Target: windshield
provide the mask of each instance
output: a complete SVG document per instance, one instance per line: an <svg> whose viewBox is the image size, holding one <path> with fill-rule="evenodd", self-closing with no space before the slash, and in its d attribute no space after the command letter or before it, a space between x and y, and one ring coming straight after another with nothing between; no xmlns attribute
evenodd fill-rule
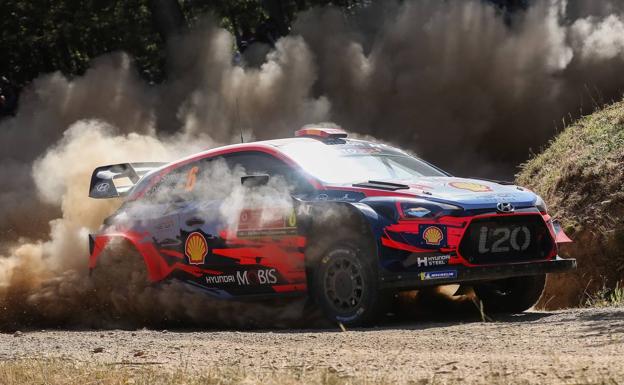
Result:
<svg viewBox="0 0 624 385"><path fill-rule="evenodd" d="M404 180L406 181L425 176L447 176L446 174L423 161L388 146L367 142L349 140L342 144L334 144L330 145L319 142L297 142L284 145L281 150L295 161L306 171L318 179L326 183L343 184L350 184L369 181Z"/></svg>

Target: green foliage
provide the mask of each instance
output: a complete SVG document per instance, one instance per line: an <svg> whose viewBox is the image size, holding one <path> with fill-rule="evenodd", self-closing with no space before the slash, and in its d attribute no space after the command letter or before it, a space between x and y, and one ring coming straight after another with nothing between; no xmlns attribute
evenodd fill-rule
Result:
<svg viewBox="0 0 624 385"><path fill-rule="evenodd" d="M113 1L99 0L4 0L2 8L4 17L0 19L0 50L2 54L0 64L0 73L8 77L20 87L40 74L58 70L68 75L80 74L85 71L91 59L108 52L123 50L134 56L144 76L150 80L159 80L162 76L163 61L162 50L163 41L153 28L147 0L117 0Z"/></svg>
<svg viewBox="0 0 624 385"><path fill-rule="evenodd" d="M164 41L155 28L150 8L150 0L3 0L2 5L2 17L0 23L0 74L6 76L20 88L40 74L59 71L69 76L83 74L92 59L103 54L116 51L125 51L135 58L142 76L149 81L158 82L165 78ZM278 5L282 11L279 16L287 26L293 21L297 12L315 6L331 4L347 8L365 2L361 0L341 0L337 1L317 0L171 0L174 5L179 5L190 28L211 13L221 25L232 31L246 27L252 30L269 19L268 4Z"/></svg>

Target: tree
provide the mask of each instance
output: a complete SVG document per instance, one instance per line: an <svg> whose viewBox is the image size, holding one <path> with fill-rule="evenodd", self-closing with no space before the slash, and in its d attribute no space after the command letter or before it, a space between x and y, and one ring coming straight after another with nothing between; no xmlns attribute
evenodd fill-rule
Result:
<svg viewBox="0 0 624 385"><path fill-rule="evenodd" d="M230 29L236 36L242 51L243 34L251 35L253 40L271 43L281 36L288 34L297 13L310 7L332 5L346 9L368 4L370 0L138 0L4 0L2 4L3 16L0 20L0 76L5 76L18 88L22 87L40 74L59 71L68 76L78 75L84 72L93 58L109 52L123 50L133 56L143 77L150 82L160 82L165 78L164 49L167 39L187 26L191 27L210 12L223 27ZM507 13L526 7L530 0L487 0L496 4Z"/></svg>
<svg viewBox="0 0 624 385"><path fill-rule="evenodd" d="M148 0L148 6L150 10L155 27L163 39L166 40L175 34L180 32L181 30L186 24L185 18L179 3L177 0Z"/></svg>
<svg viewBox="0 0 624 385"><path fill-rule="evenodd" d="M0 74L9 78L12 82L21 87L42 73L60 71L69 76L83 73L92 59L105 53L121 50L129 52L135 59L144 77L151 81L160 81L163 76L163 49L164 42L152 25L150 12L146 0L114 0L110 1L94 0L4 0L2 8L4 17L0 19Z"/></svg>

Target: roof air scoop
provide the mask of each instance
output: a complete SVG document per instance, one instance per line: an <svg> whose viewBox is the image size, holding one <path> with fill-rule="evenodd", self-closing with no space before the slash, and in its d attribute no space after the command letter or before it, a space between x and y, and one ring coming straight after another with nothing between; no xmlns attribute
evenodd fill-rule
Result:
<svg viewBox="0 0 624 385"><path fill-rule="evenodd" d="M339 128L330 128L320 127L306 126L296 131L295 134L296 137L307 137L320 139L324 140L331 139L338 139L345 138L348 136L347 132Z"/></svg>

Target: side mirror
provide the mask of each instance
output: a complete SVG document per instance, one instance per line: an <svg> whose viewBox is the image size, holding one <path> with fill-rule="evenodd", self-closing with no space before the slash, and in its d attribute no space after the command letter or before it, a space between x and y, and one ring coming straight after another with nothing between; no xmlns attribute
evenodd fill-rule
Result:
<svg viewBox="0 0 624 385"><path fill-rule="evenodd" d="M260 174L256 175L250 175L242 176L241 179L241 184L246 187L254 187L263 186L267 184L270 178L270 176L266 174Z"/></svg>

